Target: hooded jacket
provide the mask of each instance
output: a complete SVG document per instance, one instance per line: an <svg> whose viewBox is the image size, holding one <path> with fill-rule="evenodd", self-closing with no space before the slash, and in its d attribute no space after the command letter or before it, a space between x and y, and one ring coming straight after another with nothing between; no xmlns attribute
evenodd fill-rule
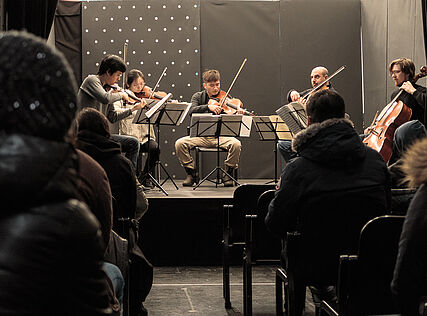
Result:
<svg viewBox="0 0 427 316"><path fill-rule="evenodd" d="M105 279L101 266L103 257L103 246L98 222L85 204L77 201L76 181L77 159L76 152L69 144L45 140L40 138L15 134L7 135L0 133L0 190L2 194L2 205L0 215L0 315L107 315L109 310Z"/></svg>
<svg viewBox="0 0 427 316"><path fill-rule="evenodd" d="M406 165L411 167L405 171L407 176L412 184L419 187L409 206L403 226L399 244L399 250L391 286L392 291L404 315L418 315L418 309L421 296L427 297L427 187L427 139L425 138L416 145L417 150L409 150L404 158Z"/></svg>
<svg viewBox="0 0 427 316"><path fill-rule="evenodd" d="M113 206L114 213L113 222L113 229L118 232L117 219L123 217L135 218L136 206L136 180L134 171L130 161L121 154L120 144L111 139L86 130L78 131L77 140L77 148L86 153L99 163L104 168L110 183L112 195L114 199Z"/></svg>
<svg viewBox="0 0 427 316"><path fill-rule="evenodd" d="M288 232L298 229L298 219L313 207L319 212L326 212L332 208L341 209L344 213L350 208L368 208L373 217L378 215L385 214L390 204L390 177L385 164L379 153L363 144L353 127L352 122L346 119L331 119L318 123L313 124L296 135L293 141L293 149L299 155L295 159L288 163L282 174L280 187L277 191L274 198L270 204L268 213L265 220L267 227L274 233L282 237ZM338 200L346 195L346 205L338 205Z"/></svg>

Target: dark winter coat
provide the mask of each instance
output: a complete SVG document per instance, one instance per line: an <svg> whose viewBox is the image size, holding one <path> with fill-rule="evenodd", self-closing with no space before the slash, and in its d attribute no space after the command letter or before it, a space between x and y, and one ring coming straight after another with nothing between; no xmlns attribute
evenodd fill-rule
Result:
<svg viewBox="0 0 427 316"><path fill-rule="evenodd" d="M410 169L406 172L408 177L413 185L419 186L418 190L411 202L408 209L402 231L399 244L399 250L397 259L391 288L397 302L401 308L402 313L406 315L418 315L418 310L420 298L427 295L427 189L427 139L424 139L419 145L417 151L409 151L404 160L409 161Z"/></svg>
<svg viewBox="0 0 427 316"><path fill-rule="evenodd" d="M299 220L305 213L314 209L325 214L332 209L342 209L342 212L348 212L352 209L368 212L374 217L386 213L390 203L390 177L385 164L379 153L365 146L361 141L349 120L345 119L331 119L318 124L312 124L306 129L296 135L293 141L293 150L297 152L299 156L287 164L282 174L280 187L276 193L269 207L269 211L265 220L268 228L274 233L283 237L288 232L297 229ZM346 197L345 201L338 201L344 196Z"/></svg>
<svg viewBox="0 0 427 316"><path fill-rule="evenodd" d="M102 270L103 249L99 224L86 205L76 200L76 171L78 166L76 152L70 145L29 136L0 134L0 189L2 200L0 215L0 315L105 315L108 308L108 299L106 290L105 275Z"/></svg>
<svg viewBox="0 0 427 316"><path fill-rule="evenodd" d="M79 131L77 137L77 143L76 147L86 153L99 163L104 169L109 179L112 195L114 199L113 206L114 211L113 222L113 230L120 231L118 226L117 219L121 217L130 218L134 218L136 210L136 181L135 172L130 161L121 154L120 144L109 138L87 131Z"/></svg>

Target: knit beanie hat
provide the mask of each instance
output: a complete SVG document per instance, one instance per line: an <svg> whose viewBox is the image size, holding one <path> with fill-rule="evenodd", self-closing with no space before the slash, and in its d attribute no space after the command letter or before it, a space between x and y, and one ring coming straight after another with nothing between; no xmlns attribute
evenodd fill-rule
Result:
<svg viewBox="0 0 427 316"><path fill-rule="evenodd" d="M71 70L62 54L54 52L43 40L25 32L10 31L12 32L0 33L0 131L9 134L13 133L30 135L52 140L63 141L66 134L74 118L76 110L76 87Z"/></svg>

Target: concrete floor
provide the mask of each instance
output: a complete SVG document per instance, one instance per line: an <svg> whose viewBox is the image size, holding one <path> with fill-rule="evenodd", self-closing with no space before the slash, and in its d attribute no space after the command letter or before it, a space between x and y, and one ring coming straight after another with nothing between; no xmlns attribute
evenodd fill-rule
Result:
<svg viewBox="0 0 427 316"><path fill-rule="evenodd" d="M183 315L202 316L220 316L243 315L242 292L242 267L232 267L230 271L232 310L225 310L222 294L222 267L155 267L154 272L154 281L152 289L144 305L148 310L150 316L179 316ZM276 266L255 266L253 272L253 316L275 316L275 302L274 279ZM314 315L314 308L310 298L306 300L306 315Z"/></svg>

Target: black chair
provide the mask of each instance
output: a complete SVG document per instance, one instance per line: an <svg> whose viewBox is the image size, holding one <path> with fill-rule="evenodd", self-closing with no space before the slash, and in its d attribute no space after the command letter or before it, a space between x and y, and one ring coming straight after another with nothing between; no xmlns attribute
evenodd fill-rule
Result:
<svg viewBox="0 0 427 316"><path fill-rule="evenodd" d="M272 199L274 198L275 190L268 190L261 194L258 200L257 205L256 214L246 215L245 228L245 244L243 252L243 297L244 315L248 316L252 316L252 266L259 264L274 264L279 265L280 261L280 257L281 243L280 239L268 232L264 222L265 217L268 211L268 207ZM261 256L259 253L267 244L277 251L276 252Z"/></svg>
<svg viewBox="0 0 427 316"><path fill-rule="evenodd" d="M257 213L256 211L258 198L263 192L274 188L274 184L243 184L236 188L233 194L233 205L223 205L223 238L222 242L223 246L223 295L225 302L225 309L232 309L230 298L230 250L236 247L243 247L245 243L244 240L244 231L245 215L253 215Z"/></svg>
<svg viewBox="0 0 427 316"><path fill-rule="evenodd" d="M319 194L300 201L300 209L305 211L298 214L298 222L297 231L288 233L286 238L283 256L285 268L277 271L276 305L277 315L283 315L283 283L286 287L285 294L287 291L286 302L288 315L301 315L305 306L306 286L313 286L319 287L328 286L336 286L337 282L338 268L340 255L353 253L357 250L359 235L362 228L370 219L382 214L377 213L385 211L373 210L368 207L370 199L365 199L364 190L358 192L330 192L325 195ZM316 314L319 314L320 302L315 302ZM380 193L385 194L380 189Z"/></svg>
<svg viewBox="0 0 427 316"><path fill-rule="evenodd" d="M406 215L407 210L411 201L413 197L417 191L417 188L405 188L401 189L392 189L391 192L391 201L390 214L395 215Z"/></svg>
<svg viewBox="0 0 427 316"><path fill-rule="evenodd" d="M393 273L398 251L399 241L405 216L398 216L390 215L378 217L368 222L363 228L360 235L359 247L357 255L340 256L338 283L338 311L322 302L321 309L329 315L369 315L398 314L399 311L393 301L390 285L393 277Z"/></svg>

